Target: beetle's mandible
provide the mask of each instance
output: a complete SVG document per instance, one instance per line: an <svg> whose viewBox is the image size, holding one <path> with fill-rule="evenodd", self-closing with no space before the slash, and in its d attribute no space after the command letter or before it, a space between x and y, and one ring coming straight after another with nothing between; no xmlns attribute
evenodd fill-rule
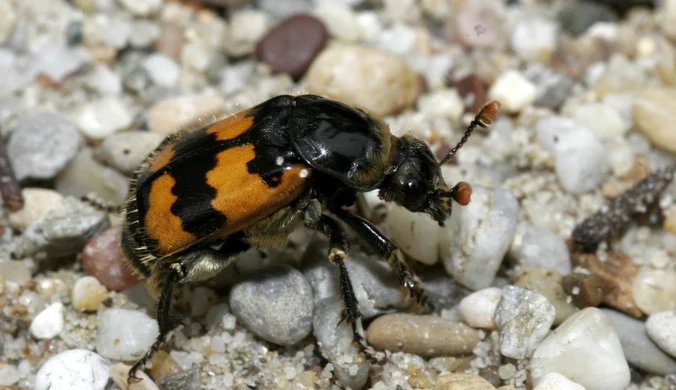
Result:
<svg viewBox="0 0 676 390"><path fill-rule="evenodd" d="M193 131L180 131L168 137L143 163L135 173L123 213L122 249L128 262L154 298L158 298L157 317L160 335L149 351L129 371L130 380L160 346L171 329L170 312L178 285L210 278L225 268L234 256L251 248L269 248L284 244L292 231L302 225L327 235L331 246L327 258L338 267L345 308L345 319L353 328L355 340L367 358L366 343L356 327L360 314L344 261L350 249L344 224L351 227L389 263L406 294L421 308L426 307L428 298L422 286L399 255L398 247L367 219L352 213L346 207L361 203L362 192L378 190L381 199L398 204L413 212L427 213L441 225L450 217L453 199L463 206L470 201L471 187L463 181L449 189L441 174L440 165L451 159L477 126L486 127L494 120L500 105L497 101L487 104L472 121L461 141L438 163L426 143L411 136L394 137L385 122L361 109L315 95L282 95L227 118Z"/></svg>

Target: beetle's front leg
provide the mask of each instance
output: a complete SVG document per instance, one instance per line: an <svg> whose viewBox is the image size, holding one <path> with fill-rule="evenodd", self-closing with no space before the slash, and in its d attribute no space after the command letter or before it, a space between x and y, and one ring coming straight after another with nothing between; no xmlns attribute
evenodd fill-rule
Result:
<svg viewBox="0 0 676 390"><path fill-rule="evenodd" d="M333 198L329 204L330 211L350 226L374 248L388 263L397 276L402 289L401 300L405 299L408 294L419 312L431 311L433 307L429 301L427 294L421 283L405 262L399 249L393 242L384 235L370 222L343 209L339 195Z"/></svg>

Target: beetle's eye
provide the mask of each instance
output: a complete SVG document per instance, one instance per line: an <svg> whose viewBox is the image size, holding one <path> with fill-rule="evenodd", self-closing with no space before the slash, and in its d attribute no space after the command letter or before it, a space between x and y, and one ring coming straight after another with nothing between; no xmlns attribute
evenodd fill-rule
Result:
<svg viewBox="0 0 676 390"><path fill-rule="evenodd" d="M416 210L423 206L426 199L426 192L424 187L422 183L419 179L415 178L409 178L403 183L402 190L405 200L405 207L411 210Z"/></svg>

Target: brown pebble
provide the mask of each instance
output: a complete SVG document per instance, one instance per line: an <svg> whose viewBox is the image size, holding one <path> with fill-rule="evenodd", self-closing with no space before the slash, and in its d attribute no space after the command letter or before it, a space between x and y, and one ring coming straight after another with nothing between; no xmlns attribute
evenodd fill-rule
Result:
<svg viewBox="0 0 676 390"><path fill-rule="evenodd" d="M313 60L326 44L328 36L328 31L322 21L310 15L304 14L299 14L290 17L269 31L258 43L256 49L256 58L269 65L272 73L287 73L297 80L306 72Z"/></svg>
<svg viewBox="0 0 676 390"><path fill-rule="evenodd" d="M603 303L608 305L632 316L638 318L642 318L643 314L636 304L634 300L632 291L633 281L639 270L639 266L636 265L630 257L621 252L609 251L603 254L604 259L600 259L596 253L588 253L578 252L571 250L571 261L573 265L585 268L597 277L603 285L604 291L604 296ZM569 247L573 246L569 241Z"/></svg>
<svg viewBox="0 0 676 390"><path fill-rule="evenodd" d="M82 252L82 261L85 271L90 275L96 277L108 290L120 291L128 289L135 286L138 282L137 278L131 274L120 249L121 232L122 230L121 226L116 226L98 234L91 239L84 248Z"/></svg>
<svg viewBox="0 0 676 390"><path fill-rule="evenodd" d="M487 381L478 375L466 373L451 373L453 374L443 375L438 378L434 388L436 390L495 390L496 388Z"/></svg>
<svg viewBox="0 0 676 390"><path fill-rule="evenodd" d="M465 112L468 113L475 113L482 109L483 106L486 102L486 89L484 84L480 77L475 74L470 74L456 81L451 84L458 92L463 101L471 103L466 105Z"/></svg>
<svg viewBox="0 0 676 390"><path fill-rule="evenodd" d="M401 351L427 357L457 355L470 353L479 340L477 331L462 323L431 315L416 315L404 313L385 314L371 323L366 333L368 341L374 348L396 352Z"/></svg>
<svg viewBox="0 0 676 390"><path fill-rule="evenodd" d="M151 361L152 367L150 368L150 372L151 376L157 380L160 378L182 371L181 367L178 364L170 355L170 354L163 350L159 350L152 356Z"/></svg>
<svg viewBox="0 0 676 390"><path fill-rule="evenodd" d="M160 24L160 31L158 39L156 40L155 47L156 51L176 60L180 59L181 48L182 50L184 36L182 27L176 24L168 22Z"/></svg>
<svg viewBox="0 0 676 390"><path fill-rule="evenodd" d="M564 291L572 297L574 303L578 308L595 307L599 305L603 302L604 294L603 283L599 277L595 275L579 274L575 273L564 276L562 280L562 284Z"/></svg>

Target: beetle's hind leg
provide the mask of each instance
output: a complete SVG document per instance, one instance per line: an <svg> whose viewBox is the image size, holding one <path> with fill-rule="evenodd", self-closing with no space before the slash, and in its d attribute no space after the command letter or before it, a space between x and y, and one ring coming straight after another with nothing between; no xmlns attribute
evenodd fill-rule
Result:
<svg viewBox="0 0 676 390"><path fill-rule="evenodd" d="M349 225L375 249L376 249L381 256L386 259L390 266L397 276L402 289L401 294L401 300L405 300L408 294L413 304L418 312L424 312L433 310L433 306L429 301L427 293L419 280L406 264L398 247L389 239L384 235L370 222L343 209L341 204L335 197L329 205L330 211L335 214L338 218Z"/></svg>
<svg viewBox="0 0 676 390"><path fill-rule="evenodd" d="M157 320L159 328L159 334L156 340L144 356L133 365L129 372L128 383L140 380L135 375L137 371L145 366L152 356L163 344L168 333L174 328L175 322L172 317L171 310L177 286L189 282L203 280L214 275L228 266L234 256L249 249L250 245L240 237L233 236L223 242L218 249L212 248L206 248L188 253L177 262L171 264L163 283L157 307Z"/></svg>
<svg viewBox="0 0 676 390"><path fill-rule="evenodd" d="M368 352L365 340L358 328L359 322L362 316L358 308L358 303L354 291L344 260L346 259L349 248L347 232L337 221L327 215L321 214L322 215L311 217L306 217L304 223L308 228L322 232L329 237L330 246L328 256L330 262L337 265L339 270L340 286L341 294L345 307L345 315L343 319L352 327L353 331L354 339L358 346L360 351L371 363L375 363L376 359Z"/></svg>

